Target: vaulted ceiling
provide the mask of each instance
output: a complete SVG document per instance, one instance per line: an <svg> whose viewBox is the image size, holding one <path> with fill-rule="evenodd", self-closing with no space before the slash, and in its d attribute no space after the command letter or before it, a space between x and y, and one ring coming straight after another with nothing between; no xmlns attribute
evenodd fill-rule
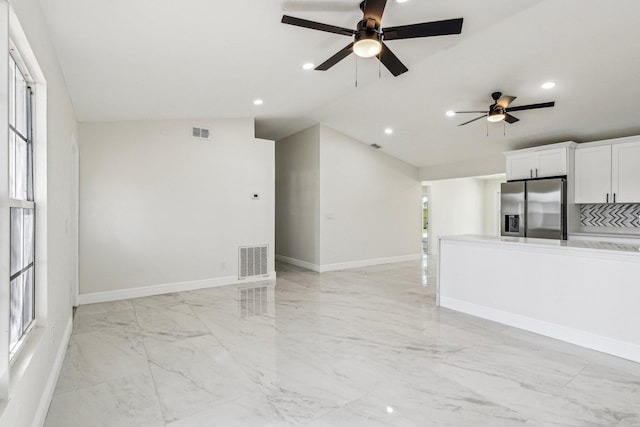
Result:
<svg viewBox="0 0 640 427"><path fill-rule="evenodd" d="M92 121L194 118L256 117L256 136L276 140L320 122L366 143L377 143L389 154L419 167L478 161L494 157L506 150L565 140L585 141L640 133L640 24L640 1L634 0L607 2L600 0L412 0L402 3L389 0L383 19L383 27L461 17L465 18L461 35L389 41L388 45L410 70L395 78L374 59L357 59L353 54L328 71L304 71L301 66L307 62L319 64L349 43L348 37L280 24L283 14L350 28L362 17L357 0L179 0L41 0L79 121ZM555 100L556 107L514 113L521 121L512 125L494 124L481 120L463 127L456 126L474 115L445 116L447 110L483 110L491 103L490 93L498 90L518 97L513 106ZM558 83L553 90L543 90L539 85L548 80ZM257 97L265 101L260 107L252 104ZM386 127L394 128L392 136L384 133Z"/></svg>

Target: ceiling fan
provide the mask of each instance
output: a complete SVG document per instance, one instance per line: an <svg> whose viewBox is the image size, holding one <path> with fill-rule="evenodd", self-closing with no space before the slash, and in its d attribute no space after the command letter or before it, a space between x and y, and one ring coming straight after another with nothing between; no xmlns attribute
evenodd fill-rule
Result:
<svg viewBox="0 0 640 427"><path fill-rule="evenodd" d="M517 97L504 95L500 92L493 92L491 96L495 102L490 105L488 111L456 111L455 114L476 113L484 113L478 117L463 123L457 126L463 126L486 117L489 122L495 122L504 121L510 124L520 121L509 112L544 108L553 107L555 102L549 102L512 107L508 107Z"/></svg>
<svg viewBox="0 0 640 427"><path fill-rule="evenodd" d="M353 37L353 42L348 45L323 63L319 65L314 69L325 71L332 67L345 58L352 52L361 57L367 58L377 56L381 62L395 77L409 70L387 46L384 41L456 34L461 34L463 18L391 27L381 28L382 17L387 0L365 0L360 3L360 8L363 13L363 19L357 23L355 30L316 22L290 16L284 15L281 22L286 24Z"/></svg>

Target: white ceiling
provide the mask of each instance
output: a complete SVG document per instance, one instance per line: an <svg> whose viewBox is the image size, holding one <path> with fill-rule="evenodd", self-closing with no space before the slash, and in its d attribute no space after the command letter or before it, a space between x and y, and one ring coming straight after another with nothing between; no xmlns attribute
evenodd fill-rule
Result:
<svg viewBox="0 0 640 427"><path fill-rule="evenodd" d="M277 140L319 122L369 144L378 143L387 153L420 167L488 159L505 150L565 140L586 141L602 138L640 134L640 0L517 0L411 0L401 4L389 0L383 19L383 27L464 17L462 35L389 41L388 45L410 70L395 79L383 66L380 78L377 59L358 59L358 84L355 88L356 62L354 54L326 72L302 70L301 65L309 60L318 65L350 42L348 37L280 24L281 14L352 28L361 17L357 0L231 0L41 0L79 121L95 121L256 116L256 136ZM476 116L445 117L445 110L486 109L491 102L490 93L497 90L519 97L512 106L556 100L554 108L513 113L522 120L514 125L489 124L483 119L461 128L456 125ZM546 79L557 82L556 88L547 92L539 87ZM255 97L265 100L260 108L253 105ZM393 136L383 134L386 126L394 129Z"/></svg>

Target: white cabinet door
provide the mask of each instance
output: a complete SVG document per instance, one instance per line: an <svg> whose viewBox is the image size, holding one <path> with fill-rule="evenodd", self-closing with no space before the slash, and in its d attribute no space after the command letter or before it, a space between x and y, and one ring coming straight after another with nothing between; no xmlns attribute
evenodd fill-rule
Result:
<svg viewBox="0 0 640 427"><path fill-rule="evenodd" d="M507 180L511 180L528 179L534 177L533 172L535 168L534 164L534 153L528 152L529 153L508 155L506 159L507 163Z"/></svg>
<svg viewBox="0 0 640 427"><path fill-rule="evenodd" d="M575 149L575 203L601 203L612 202L611 185L611 145L604 145L595 147L579 148Z"/></svg>
<svg viewBox="0 0 640 427"><path fill-rule="evenodd" d="M567 148L558 148L556 149L551 149L535 152L537 159L537 167L535 165L534 178L561 176L567 175Z"/></svg>
<svg viewBox="0 0 640 427"><path fill-rule="evenodd" d="M615 144L612 147L612 191L615 195L615 202L620 203L640 203L640 141L627 143Z"/></svg>

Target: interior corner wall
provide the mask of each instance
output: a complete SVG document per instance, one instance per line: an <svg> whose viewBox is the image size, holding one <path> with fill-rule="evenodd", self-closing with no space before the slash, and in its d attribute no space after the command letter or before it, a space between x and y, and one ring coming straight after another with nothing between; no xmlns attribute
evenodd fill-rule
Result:
<svg viewBox="0 0 640 427"><path fill-rule="evenodd" d="M238 277L238 246L269 244L268 271L274 273L274 142L254 138L252 118L232 120L189 120L80 123L80 297L86 301L93 295L134 295L153 294L144 289L176 286L204 281L232 281ZM207 140L191 137L192 126L210 128L211 138Z"/></svg>
<svg viewBox="0 0 640 427"><path fill-rule="evenodd" d="M483 180L471 178L456 179L436 181L429 183L430 188L429 211L429 235L428 240L429 254L438 255L438 241L440 237L451 235L472 234L483 234L484 221L483 219L485 192Z"/></svg>
<svg viewBox="0 0 640 427"><path fill-rule="evenodd" d="M319 125L310 128L278 141L275 145L276 183L276 254L281 258L315 270L319 264L319 191L320 187L319 152Z"/></svg>
<svg viewBox="0 0 640 427"><path fill-rule="evenodd" d="M71 285L76 255L70 230L76 220L72 206L75 199L72 171L72 142L77 132L77 124L75 114L48 30L39 0L13 0L11 4L31 50L46 80L46 128L42 116L36 117L37 140L46 140L46 171L42 171L46 176L46 201L37 207L46 223L37 227L46 227L46 236L39 235L40 242L46 241L46 254L40 253L42 265L47 266L39 273L37 296L37 325L11 369L10 399L0 403L0 427L23 427L39 425L43 422L67 345L71 327L72 304ZM0 55L7 55L7 45L0 46ZM0 31L7 31L7 26L1 25ZM0 0L4 9L8 2ZM39 92L36 96L40 100L43 94ZM42 86L35 90L44 90Z"/></svg>
<svg viewBox="0 0 640 427"><path fill-rule="evenodd" d="M394 158L363 143L325 126L320 126L320 262L322 270L326 270L391 261L418 258L421 252L422 208L422 187L418 177L418 168Z"/></svg>

